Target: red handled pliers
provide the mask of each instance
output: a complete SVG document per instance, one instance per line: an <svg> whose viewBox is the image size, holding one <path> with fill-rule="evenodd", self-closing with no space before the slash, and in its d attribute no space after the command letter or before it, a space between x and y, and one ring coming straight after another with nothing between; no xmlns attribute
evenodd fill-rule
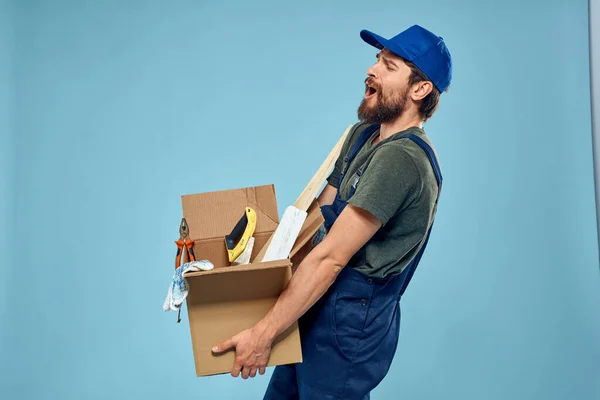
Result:
<svg viewBox="0 0 600 400"><path fill-rule="evenodd" d="M195 256L193 249L194 241L189 238L189 230L186 219L182 218L179 229L180 235L179 240L175 241L178 247L175 264L175 269L180 268L181 258L184 248L185 248L187 258L187 262L196 261Z"/></svg>

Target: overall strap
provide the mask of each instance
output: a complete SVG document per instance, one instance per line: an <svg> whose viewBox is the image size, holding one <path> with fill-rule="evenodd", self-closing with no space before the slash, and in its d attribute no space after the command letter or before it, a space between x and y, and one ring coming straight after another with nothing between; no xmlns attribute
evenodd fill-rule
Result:
<svg viewBox="0 0 600 400"><path fill-rule="evenodd" d="M426 153L434 172L438 186L438 191L435 203L436 208L441 192L443 179L440 166L433 150L425 141L416 135L412 134L402 135L412 140ZM430 235L433 227L433 221L427 232L424 242L416 256L409 264L402 273L401 281L402 280L399 296L401 297L404 293L421 259L429 240Z"/></svg>
<svg viewBox="0 0 600 400"><path fill-rule="evenodd" d="M379 124L369 126L363 130L351 149L348 155L344 158L342 170L339 177L339 186L341 186L341 183L348 169L350 164L358 153L360 149L364 146L371 136L380 126Z"/></svg>
<svg viewBox="0 0 600 400"><path fill-rule="evenodd" d="M346 202L341 199L340 189L342 181L351 163L360 150L366 143L374 132L379 129L379 125L370 125L363 130L347 155L343 158L343 164L338 181L338 188L333 203L329 205L325 205L320 207L323 216L325 220L324 225L325 229L328 231L346 206Z"/></svg>

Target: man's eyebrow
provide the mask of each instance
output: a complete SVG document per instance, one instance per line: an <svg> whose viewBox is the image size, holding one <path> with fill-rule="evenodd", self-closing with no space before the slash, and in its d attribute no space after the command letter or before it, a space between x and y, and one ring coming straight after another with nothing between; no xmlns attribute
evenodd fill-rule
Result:
<svg viewBox="0 0 600 400"><path fill-rule="evenodd" d="M376 58L378 59L382 58L383 60L386 64L390 64L395 67L398 68L398 65L392 60L386 57L383 53L384 52L379 52L376 54Z"/></svg>

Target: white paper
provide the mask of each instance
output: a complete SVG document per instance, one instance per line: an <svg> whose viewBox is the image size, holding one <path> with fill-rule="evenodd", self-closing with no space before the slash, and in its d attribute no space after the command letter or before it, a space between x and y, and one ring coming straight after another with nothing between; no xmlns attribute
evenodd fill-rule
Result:
<svg viewBox="0 0 600 400"><path fill-rule="evenodd" d="M307 216L307 212L299 209L293 206L288 206L283 215L279 224L276 229L270 244L262 261L264 262L284 259L288 258L291 251L295 243Z"/></svg>

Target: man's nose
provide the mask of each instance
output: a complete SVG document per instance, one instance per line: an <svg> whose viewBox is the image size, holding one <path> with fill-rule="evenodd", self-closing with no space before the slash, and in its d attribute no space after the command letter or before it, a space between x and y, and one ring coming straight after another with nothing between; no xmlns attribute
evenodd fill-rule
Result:
<svg viewBox="0 0 600 400"><path fill-rule="evenodd" d="M369 78L370 77L376 78L377 76L376 70L377 66L377 64L373 64L368 68L366 72Z"/></svg>

